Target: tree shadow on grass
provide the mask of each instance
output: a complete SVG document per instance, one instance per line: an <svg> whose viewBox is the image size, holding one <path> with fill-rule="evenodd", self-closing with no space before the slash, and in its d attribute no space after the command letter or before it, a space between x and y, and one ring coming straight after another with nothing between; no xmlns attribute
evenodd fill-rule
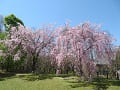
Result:
<svg viewBox="0 0 120 90"><path fill-rule="evenodd" d="M120 86L120 80L109 80L109 83L114 86Z"/></svg>
<svg viewBox="0 0 120 90"><path fill-rule="evenodd" d="M19 75L17 75L18 77L24 80L30 81L43 80L48 79L52 79L52 78L56 76L52 74L38 74L40 75L32 74L28 74L30 75L26 74L25 75L23 74Z"/></svg>
<svg viewBox="0 0 120 90"><path fill-rule="evenodd" d="M24 80L31 81L42 80L49 79L53 79L55 77L60 77L65 78L70 76L72 75L60 74L62 75L50 74L21 74L16 76L18 76L18 77Z"/></svg>
<svg viewBox="0 0 120 90"><path fill-rule="evenodd" d="M42 74L38 76L40 77L37 79L41 80L48 79L52 79L57 76L53 74L54 75L50 74Z"/></svg>
<svg viewBox="0 0 120 90"><path fill-rule="evenodd" d="M0 77L0 81L4 81L5 79Z"/></svg>
<svg viewBox="0 0 120 90"><path fill-rule="evenodd" d="M73 74L60 74L56 76L59 77L66 79L69 77L73 76Z"/></svg>
<svg viewBox="0 0 120 90"><path fill-rule="evenodd" d="M95 78L95 80L94 81L90 83L91 82L87 82L83 81L85 82L71 81L69 81L67 82L72 84L70 86L73 88L83 87L87 87L92 86L93 90L106 90L110 87L108 86L120 86L120 80L110 80L103 78L102 78L98 77L100 78Z"/></svg>
<svg viewBox="0 0 120 90"><path fill-rule="evenodd" d="M75 84L69 85L73 88L84 87L86 87L90 86L90 84L86 82L71 82Z"/></svg>
<svg viewBox="0 0 120 90"><path fill-rule="evenodd" d="M7 72L8 73L4 72L6 73L0 73L0 81L4 81L4 80L13 78L15 75L15 73L11 73Z"/></svg>
<svg viewBox="0 0 120 90"><path fill-rule="evenodd" d="M94 90L107 90L109 88L110 84L108 80L104 78L99 78L101 77L97 78L96 78L94 82L91 83L93 87Z"/></svg>

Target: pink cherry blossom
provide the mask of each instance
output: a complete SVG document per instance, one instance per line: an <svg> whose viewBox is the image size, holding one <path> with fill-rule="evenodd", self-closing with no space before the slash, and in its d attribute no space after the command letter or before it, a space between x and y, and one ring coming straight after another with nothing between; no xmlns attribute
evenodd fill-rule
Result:
<svg viewBox="0 0 120 90"><path fill-rule="evenodd" d="M64 56L65 57L69 55L75 58L76 59L72 62L75 63L75 71L79 74L81 75L84 74L84 76L89 77L91 75L95 75L96 67L96 61L99 60L99 62L101 62L100 60L104 59L103 58L110 63L113 57L112 46L112 37L105 32L101 31L100 32L100 27L97 27L97 25L93 25L89 23L84 23L78 26L74 27L72 27L68 26L68 25L64 27L60 27L55 30L56 32L56 45L53 49L51 53L52 55L53 53L56 58L56 59L58 62L58 67L62 64L62 60L64 60Z"/></svg>

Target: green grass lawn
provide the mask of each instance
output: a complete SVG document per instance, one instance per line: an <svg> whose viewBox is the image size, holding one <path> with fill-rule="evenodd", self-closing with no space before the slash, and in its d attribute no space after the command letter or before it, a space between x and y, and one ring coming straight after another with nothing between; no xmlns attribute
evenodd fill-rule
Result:
<svg viewBox="0 0 120 90"><path fill-rule="evenodd" d="M51 74L47 75L44 74L40 75L24 74L0 74L0 90L107 90L105 89L110 90L120 90L120 81L115 80L113 81L109 81L105 79L96 79L96 81L92 83L84 82L78 82L78 81L77 77L72 76L60 75L62 76L49 75Z"/></svg>

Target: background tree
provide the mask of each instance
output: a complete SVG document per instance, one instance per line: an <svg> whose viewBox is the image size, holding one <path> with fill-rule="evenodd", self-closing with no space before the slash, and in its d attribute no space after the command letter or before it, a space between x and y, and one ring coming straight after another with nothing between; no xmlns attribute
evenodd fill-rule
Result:
<svg viewBox="0 0 120 90"><path fill-rule="evenodd" d="M5 30L7 30L0 33L0 40L5 40L8 34L8 32L5 31L10 31L11 28L13 27L17 27L21 24L24 25L24 23L18 18L13 14L11 14L7 16L4 18L4 22ZM6 53L6 56L6 57L1 56L1 67L5 67L3 68L6 69L8 71L15 71L13 70L16 65L16 63L20 62L18 61L13 61L13 59L12 55L9 54L8 56L7 53L5 52L7 52L8 48L6 47L5 46L3 43L0 43L0 50L4 53ZM17 66L19 66L18 63ZM3 25L2 23L1 25ZM2 22L3 24L3 21Z"/></svg>
<svg viewBox="0 0 120 90"><path fill-rule="evenodd" d="M20 25L19 24L23 25L24 27L24 24L21 19L20 19L13 14L9 14L11 15L5 16L4 20L4 24L6 31L9 31L12 27L16 27Z"/></svg>
<svg viewBox="0 0 120 90"><path fill-rule="evenodd" d="M116 56L114 63L115 63L116 70L120 70L120 45L117 49Z"/></svg>
<svg viewBox="0 0 120 90"><path fill-rule="evenodd" d="M3 28L3 17L4 16L0 15L0 32L2 32Z"/></svg>
<svg viewBox="0 0 120 90"><path fill-rule="evenodd" d="M114 49L115 58L112 60L112 64L110 68L109 67L110 71L109 69L110 73L111 78L116 78L116 76L118 80L119 79L117 75L117 71L119 71L120 69L120 46L116 47ZM119 77L120 77L120 76L119 75Z"/></svg>

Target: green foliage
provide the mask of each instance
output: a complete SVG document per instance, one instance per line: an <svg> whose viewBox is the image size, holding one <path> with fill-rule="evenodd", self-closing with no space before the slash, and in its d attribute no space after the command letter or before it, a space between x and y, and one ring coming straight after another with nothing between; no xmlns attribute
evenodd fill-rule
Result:
<svg viewBox="0 0 120 90"><path fill-rule="evenodd" d="M8 71L12 71L14 67L14 61L12 60L12 56L9 55L5 60L4 58L4 62L2 64L4 69L6 69Z"/></svg>
<svg viewBox="0 0 120 90"><path fill-rule="evenodd" d="M0 35L0 40L4 40L6 38L7 34L6 32L1 32ZM3 43L0 43L0 50L6 51L5 50L7 49Z"/></svg>
<svg viewBox="0 0 120 90"><path fill-rule="evenodd" d="M21 69L23 62L24 64L24 58L23 60L24 56L21 57L21 60L13 60L13 57L10 55L5 58L1 56L0 59L0 68L3 70L5 70L9 72L23 72Z"/></svg>
<svg viewBox="0 0 120 90"><path fill-rule="evenodd" d="M7 16L4 18L4 23L6 31L8 31L12 28L10 27L16 27L20 25L18 24L20 24L24 26L24 23L21 21L23 20L21 20L14 15L15 14L11 14Z"/></svg>
<svg viewBox="0 0 120 90"><path fill-rule="evenodd" d="M2 44L0 44L0 50L5 50L7 48Z"/></svg>
<svg viewBox="0 0 120 90"><path fill-rule="evenodd" d="M5 32L1 32L0 34L0 38L1 40L5 39L5 38L7 35L7 33Z"/></svg>

